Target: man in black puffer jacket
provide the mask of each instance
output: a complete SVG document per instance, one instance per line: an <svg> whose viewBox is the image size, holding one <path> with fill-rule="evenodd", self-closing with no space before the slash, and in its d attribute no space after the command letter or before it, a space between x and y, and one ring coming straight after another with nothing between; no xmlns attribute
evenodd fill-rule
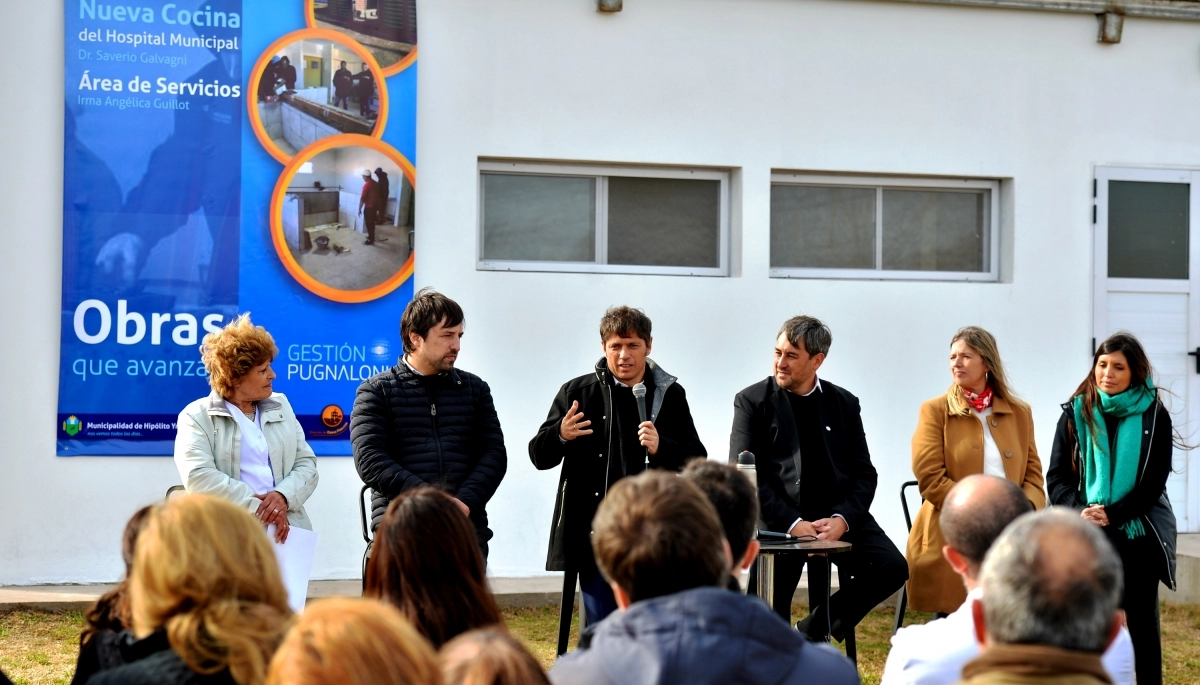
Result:
<svg viewBox="0 0 1200 685"><path fill-rule="evenodd" d="M364 482L372 488L372 531L377 526L389 502L403 491L423 486L432 486L447 490L474 525L485 559L491 534L485 508L506 473L507 459L501 428L488 385L477 376L454 368L464 327L464 314L456 302L428 288L420 290L406 308L401 319L401 336L406 353L397 366L362 382L358 389L351 421L351 433L356 469Z"/></svg>

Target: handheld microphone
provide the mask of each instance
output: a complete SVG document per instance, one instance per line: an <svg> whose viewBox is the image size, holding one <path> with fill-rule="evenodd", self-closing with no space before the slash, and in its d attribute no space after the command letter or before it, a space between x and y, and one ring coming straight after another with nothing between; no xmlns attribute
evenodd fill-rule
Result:
<svg viewBox="0 0 1200 685"><path fill-rule="evenodd" d="M641 381L633 386L632 393L636 401L639 414L639 423L647 422L647 415L645 399L647 392L646 386ZM645 468L649 470L649 454L647 449L645 452Z"/></svg>
<svg viewBox="0 0 1200 685"><path fill-rule="evenodd" d="M636 400L639 414L639 422L647 422L647 415L645 399L647 392L646 386L640 382L633 386L632 393Z"/></svg>

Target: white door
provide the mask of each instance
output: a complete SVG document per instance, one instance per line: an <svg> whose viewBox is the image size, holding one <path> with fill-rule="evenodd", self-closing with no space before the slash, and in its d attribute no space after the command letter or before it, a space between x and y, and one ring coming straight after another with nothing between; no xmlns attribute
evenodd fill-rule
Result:
<svg viewBox="0 0 1200 685"><path fill-rule="evenodd" d="M1195 444L1200 437L1197 413L1200 409L1200 235L1200 171L1097 167L1095 180L1094 327L1095 345L1116 331L1126 330L1140 338L1154 368L1156 385L1169 391L1163 394L1174 425L1188 443ZM1200 450L1189 452L1176 449L1167 489L1181 532L1200 532Z"/></svg>

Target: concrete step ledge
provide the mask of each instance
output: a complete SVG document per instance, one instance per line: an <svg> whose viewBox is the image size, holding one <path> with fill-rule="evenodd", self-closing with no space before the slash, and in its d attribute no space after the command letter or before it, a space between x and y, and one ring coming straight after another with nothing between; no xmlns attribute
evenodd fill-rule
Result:
<svg viewBox="0 0 1200 685"><path fill-rule="evenodd" d="M54 611L81 611L89 607L104 593L112 589L115 584L93 584L87 585L0 586L0 611L22 608L32 608ZM506 608L538 608L559 606L562 587L561 575L527 578L490 578L489 583L499 605ZM1177 591L1173 592L1160 584L1160 597L1169 603L1200 605L1200 534L1184 534L1178 536L1177 561ZM312 581L309 586L309 600L335 596L356 597L361 595L361 581L357 579ZM793 598L794 602L808 603L807 574L803 575ZM831 582L833 590L838 589L838 579L836 571ZM894 596L880 606L895 607ZM576 592L576 602L580 602L580 594ZM743 587L746 583L746 575L742 576Z"/></svg>
<svg viewBox="0 0 1200 685"><path fill-rule="evenodd" d="M1159 591L1160 599L1173 604L1185 604L1200 605L1200 534L1182 534L1177 537L1177 562L1176 579L1177 589L1173 592L1160 582Z"/></svg>
<svg viewBox="0 0 1200 685"><path fill-rule="evenodd" d="M0 586L0 611L24 607L55 611L82 611L89 607L103 594L114 588L116 584L93 584L87 585ZM562 577L559 575L527 578L490 578L489 583L499 606L507 608L535 608L559 606L562 588ZM361 581L357 579L312 581L309 585L308 598L312 600L328 597L357 597L361 595ZM805 576L797 589L794 601L807 602L807 580ZM836 577L832 588L837 589ZM580 594L577 590L576 597L578 603Z"/></svg>

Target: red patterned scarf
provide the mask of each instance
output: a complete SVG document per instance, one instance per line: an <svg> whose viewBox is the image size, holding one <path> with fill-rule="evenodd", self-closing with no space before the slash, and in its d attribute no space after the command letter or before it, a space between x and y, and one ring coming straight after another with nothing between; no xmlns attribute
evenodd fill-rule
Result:
<svg viewBox="0 0 1200 685"><path fill-rule="evenodd" d="M993 395L993 391L989 384L982 392L977 394L970 391L965 388L961 388L964 397L976 412L981 413L991 406Z"/></svg>

